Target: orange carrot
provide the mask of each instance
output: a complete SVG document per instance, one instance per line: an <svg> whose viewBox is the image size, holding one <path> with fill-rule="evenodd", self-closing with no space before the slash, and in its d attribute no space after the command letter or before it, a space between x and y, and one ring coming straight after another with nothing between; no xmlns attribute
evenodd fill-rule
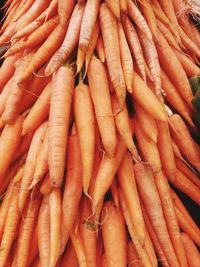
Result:
<svg viewBox="0 0 200 267"><path fill-rule="evenodd" d="M139 262L141 262L137 252L132 241L128 241L130 242L127 242L127 254L128 266L131 266L132 265L136 267L141 267L141 263Z"/></svg>
<svg viewBox="0 0 200 267"><path fill-rule="evenodd" d="M70 242L68 244L66 251L62 260L61 267L76 267L78 266L78 262L76 254L72 244L70 240Z"/></svg>
<svg viewBox="0 0 200 267"><path fill-rule="evenodd" d="M148 165L144 165L141 163L136 163L134 166L134 171L138 188L145 205L149 217L156 233L158 239L162 247L166 257L170 265L175 266L179 266L172 244L170 240L168 232L161 205L161 202L157 191L155 186L152 172L149 166Z"/></svg>
<svg viewBox="0 0 200 267"><path fill-rule="evenodd" d="M85 6L85 8L81 25L79 40L79 46L81 50L86 52L87 49L91 40L95 25L96 20L98 15L100 5L100 1L98 0L88 0Z"/></svg>
<svg viewBox="0 0 200 267"><path fill-rule="evenodd" d="M52 57L46 68L45 73L46 75L50 75L58 69L70 55L76 46L77 45L80 31L80 27L82 19L84 12L85 5L84 4L82 5L76 4L71 17L68 28L67 27L67 32L62 43L59 49L55 49L55 53Z"/></svg>
<svg viewBox="0 0 200 267"><path fill-rule="evenodd" d="M92 100L94 105L95 113L100 133L104 149L108 155L108 156L113 157L115 153L117 142L114 119L112 111L110 95L109 88L108 79L107 81L106 71L102 63L97 58L93 57L89 65L88 72L88 78L90 87L89 87L91 94Z"/></svg>
<svg viewBox="0 0 200 267"><path fill-rule="evenodd" d="M73 73L71 69L67 66L63 66L53 75L52 82L52 87L50 107L49 118L49 132L48 155L48 161L50 177L51 182L52 186L57 187L61 185L63 177L65 166L65 161L67 142L70 112L74 86Z"/></svg>
<svg viewBox="0 0 200 267"><path fill-rule="evenodd" d="M106 203L105 203L103 208L102 215L102 219L104 222L102 228L103 241L106 255L106 261L108 265L108 266L112 267L122 266L126 266L127 262L126 255L126 240L125 223L120 209L117 210L114 206L114 202L110 201Z"/></svg>
<svg viewBox="0 0 200 267"><path fill-rule="evenodd" d="M23 117L19 116L15 122L11 124L6 125L3 130L0 137L0 150L3 156L0 159L0 179L4 179L3 178L15 154L20 143L21 135L23 120L24 120Z"/></svg>
<svg viewBox="0 0 200 267"><path fill-rule="evenodd" d="M111 190L112 198L114 202L117 209L119 208L119 196L118 187L118 183L116 179L117 178L115 178L112 183L110 190Z"/></svg>
<svg viewBox="0 0 200 267"><path fill-rule="evenodd" d="M93 206L93 212L95 212L99 204L104 197L105 194L111 185L114 178L114 176L117 171L126 151L126 147L124 141L120 140L117 147L116 153L114 158L109 158L108 156L104 155L103 157L96 176L96 179L94 187L93 198L92 204Z"/></svg>
<svg viewBox="0 0 200 267"><path fill-rule="evenodd" d="M132 93L132 89L133 71L133 62L130 50L126 39L122 24L119 21L118 23L118 31L119 39L120 51L120 55L124 77L127 89L130 93Z"/></svg>
<svg viewBox="0 0 200 267"><path fill-rule="evenodd" d="M102 36L100 33L99 35L96 48L98 56L102 63L106 62L105 61L105 51L103 41Z"/></svg>
<svg viewBox="0 0 200 267"><path fill-rule="evenodd" d="M119 168L117 173L118 175L118 179L121 191L124 197L128 207L131 218L131 221L136 231L138 239L141 245L143 246L145 242L145 227L141 210L137 189L134 176L133 165L132 160L130 156L127 152Z"/></svg>
<svg viewBox="0 0 200 267"><path fill-rule="evenodd" d="M39 255L42 267L46 267L49 266L50 245L50 219L49 200L49 196L44 196L40 209L38 217L38 241Z"/></svg>
<svg viewBox="0 0 200 267"><path fill-rule="evenodd" d="M66 27L68 21L71 15L72 11L74 7L75 1L73 0L69 0L65 1L61 0L58 0L58 14L60 23L63 28Z"/></svg>
<svg viewBox="0 0 200 267"><path fill-rule="evenodd" d="M85 58L85 52L83 51L79 48L78 47L77 58L76 62L77 68L76 73L79 73L82 69L84 64Z"/></svg>
<svg viewBox="0 0 200 267"><path fill-rule="evenodd" d="M119 0L120 4L120 11L126 14L127 14L128 7L127 6L127 0Z"/></svg>
<svg viewBox="0 0 200 267"><path fill-rule="evenodd" d="M65 248L68 238L70 232L74 223L76 216L81 196L82 192L82 167L80 163L81 161L81 157L79 145L78 135L76 132L72 132L72 133L69 137L68 151L67 158L67 173L62 204L62 228L61 251L63 252Z"/></svg>
<svg viewBox="0 0 200 267"><path fill-rule="evenodd" d="M94 113L90 94L90 90L88 86L84 84L80 83L75 89L74 98L74 112L76 125L79 138L81 154L81 158L83 175L83 190L86 195L88 195L88 191L92 175L94 158L95 142L95 136L94 117Z"/></svg>
<svg viewBox="0 0 200 267"><path fill-rule="evenodd" d="M198 250L193 242L187 234L183 233L181 235L182 240L185 250L185 251L189 265L189 266L194 267L198 267L200 264L200 255Z"/></svg>
<svg viewBox="0 0 200 267"><path fill-rule="evenodd" d="M37 157L42 143L44 138L47 127L47 122L45 122L38 128L33 137L28 153L24 170L21 184L20 189L18 203L19 210L22 212L26 203L26 201L30 193L30 189L29 191L28 188L30 185L33 178L34 171Z"/></svg>
<svg viewBox="0 0 200 267"><path fill-rule="evenodd" d="M48 172L47 174L44 178L44 180L43 180L40 188L40 192L44 195L47 195L51 193L53 189L53 187L51 186L49 174Z"/></svg>
<svg viewBox="0 0 200 267"><path fill-rule="evenodd" d="M142 77L145 82L146 80L146 76L144 62L144 58L141 45L136 31L130 20L126 15L124 18L123 16L123 24L127 40L129 44L132 54L133 54L136 61L137 66Z"/></svg>
<svg viewBox="0 0 200 267"><path fill-rule="evenodd" d="M61 206L61 193L59 188L55 188L51 193L49 196L49 200L50 220L50 250L49 263L49 267L54 267L56 264L59 258L60 254L60 250L61 230L61 211L62 213Z"/></svg>
<svg viewBox="0 0 200 267"><path fill-rule="evenodd" d="M137 121L145 134L153 141L156 143L157 143L157 140L158 132L155 120L138 104L136 103L134 103L134 107L137 119Z"/></svg>
<svg viewBox="0 0 200 267"><path fill-rule="evenodd" d="M126 95L123 73L120 60L120 53L118 36L116 20L106 4L104 3L103 3L100 8L100 15L99 13L100 21L100 25L104 43L105 49L106 58L108 67L109 75L114 88L115 92L116 93L119 106L121 109L124 105L125 101L125 93Z"/></svg>
<svg viewBox="0 0 200 267"><path fill-rule="evenodd" d="M115 1L109 0L104 1L106 2L109 8L118 20L120 19L120 4L119 0L113 0Z"/></svg>

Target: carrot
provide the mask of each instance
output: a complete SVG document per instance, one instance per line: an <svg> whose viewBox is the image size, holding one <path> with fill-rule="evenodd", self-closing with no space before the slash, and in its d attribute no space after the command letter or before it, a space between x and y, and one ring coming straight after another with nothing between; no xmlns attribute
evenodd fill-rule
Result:
<svg viewBox="0 0 200 267"><path fill-rule="evenodd" d="M176 88L188 105L191 107L191 101L193 97L192 94L190 86L186 75L180 63L172 49L168 44L166 40L161 33L160 31L159 34L159 45L156 46L161 64L161 65L166 73L173 82Z"/></svg>
<svg viewBox="0 0 200 267"><path fill-rule="evenodd" d="M173 266L179 266L174 250L171 243L167 229L166 222L165 222L160 199L154 183L152 171L148 165L144 165L141 163L136 163L134 166L134 171L138 188L147 210L148 216L149 216L157 236L160 243L162 247L168 262Z"/></svg>
<svg viewBox="0 0 200 267"><path fill-rule="evenodd" d="M200 169L199 162L199 152L194 141L191 136L184 122L181 117L177 114L175 114L170 117L170 126L171 134L181 151L184 155L191 163L193 165L198 169Z"/></svg>
<svg viewBox="0 0 200 267"><path fill-rule="evenodd" d="M13 78L12 76L8 82L7 82L2 91L0 95L0 116L2 115L5 109L6 102L9 94L10 92L10 88L12 84ZM2 120L3 119L0 119L1 121L2 126L6 125L5 124Z"/></svg>
<svg viewBox="0 0 200 267"><path fill-rule="evenodd" d="M32 181L36 162L36 159L38 155L47 127L47 122L45 122L38 128L33 137L28 153L24 170L21 184L20 189L18 203L19 210L22 212L26 203L26 201L29 195L30 191L28 188Z"/></svg>
<svg viewBox="0 0 200 267"><path fill-rule="evenodd" d="M37 197L33 200L29 199L29 202L22 221L20 226L18 238L16 256L15 254L16 265L21 266L27 266L28 259L29 253L29 249L31 242L33 232L29 230L32 229L37 219L37 217L40 206L41 200L40 202L40 197Z"/></svg>
<svg viewBox="0 0 200 267"><path fill-rule="evenodd" d="M198 250L193 242L187 234L183 233L181 235L182 240L185 250L185 251L189 265L189 266L194 267L198 267L200 264L200 255Z"/></svg>
<svg viewBox="0 0 200 267"><path fill-rule="evenodd" d="M124 77L127 89L130 93L132 93L132 89L133 71L133 62L130 50L126 39L122 24L119 21L118 24L118 33L119 37L120 53L121 62L124 75Z"/></svg>
<svg viewBox="0 0 200 267"><path fill-rule="evenodd" d="M153 244L150 238L150 236L146 228L146 237L144 247L146 251L150 261L152 265L152 266L157 267L158 265L158 263L155 250L154 249Z"/></svg>
<svg viewBox="0 0 200 267"><path fill-rule="evenodd" d="M180 95L179 92L177 92L176 88L172 82L167 75L165 71L161 70L161 74L162 86L166 94L166 99L169 104L178 111L189 124L192 125L193 123L190 116L190 112L189 109L184 101Z"/></svg>
<svg viewBox="0 0 200 267"><path fill-rule="evenodd" d="M128 7L127 6L127 0L119 0L120 4L120 11L126 14L127 14Z"/></svg>
<svg viewBox="0 0 200 267"><path fill-rule="evenodd" d="M107 0L105 1L107 5L112 12L119 21L120 19L120 1L118 0L113 0L115 1L109 0Z"/></svg>
<svg viewBox="0 0 200 267"><path fill-rule="evenodd" d="M118 36L117 27L116 21L108 7L105 3L103 3L100 8L99 19L100 17L100 25L103 38L108 69L110 78L116 94L119 106L121 109L124 105L125 101L125 93L126 95L123 73L120 60L120 53Z"/></svg>
<svg viewBox="0 0 200 267"><path fill-rule="evenodd" d="M68 21L70 17L75 4L75 1L73 0L68 0L66 1L62 0L58 0L58 14L60 23L63 28L66 27Z"/></svg>
<svg viewBox="0 0 200 267"><path fill-rule="evenodd" d="M18 224L20 220L21 215L19 210L18 207L18 199L19 193L18 189L15 189L13 192L9 205L8 213L6 219L5 227L4 228L4 232L1 240L0 249L0 266L3 267L4 267L10 252L12 244L14 240L16 233Z"/></svg>
<svg viewBox="0 0 200 267"><path fill-rule="evenodd" d="M102 37L101 33L100 33L98 38L96 48L98 56L102 63L106 62L105 61L105 51Z"/></svg>
<svg viewBox="0 0 200 267"><path fill-rule="evenodd" d="M32 140L33 135L32 133L30 134L25 135L27 136L22 137L19 148L18 149L14 156L13 161L14 162L20 158L20 157L24 158L22 157L26 158L26 154L28 150L28 149L30 146L30 144Z"/></svg>
<svg viewBox="0 0 200 267"><path fill-rule="evenodd" d="M23 117L19 116L15 122L11 124L5 126L1 134L0 139L0 150L2 154L4 156L0 158L0 180L3 179L4 176L17 150L20 143L23 120Z"/></svg>
<svg viewBox="0 0 200 267"><path fill-rule="evenodd" d="M139 241L138 240L137 234L133 225L131 221L131 219L129 211L123 195L121 191L120 192L120 202L124 218L127 225L128 230L131 237L133 243L135 247L139 257L142 264L142 266L148 267L152 266L152 265L145 249L141 245Z"/></svg>
<svg viewBox="0 0 200 267"><path fill-rule="evenodd" d="M142 208L145 224L147 228L149 234L153 243L156 253L158 257L158 261L160 261L161 262L163 267L169 267L169 265L165 256L163 249L160 244L160 243L152 226L151 222L148 217L147 213L144 206L142 206Z"/></svg>
<svg viewBox="0 0 200 267"><path fill-rule="evenodd" d="M173 1L171 0L169 0L166 2L162 0L160 2L160 4L163 10L168 18L174 25L174 27L176 26L177 28L178 23L176 15L174 10Z"/></svg>
<svg viewBox="0 0 200 267"><path fill-rule="evenodd" d="M39 251L38 248L38 228L37 223L34 228L34 230L32 236L33 237L31 241L30 248L31 246L31 251L29 251L28 262L28 266L32 264L34 260L37 256Z"/></svg>
<svg viewBox="0 0 200 267"><path fill-rule="evenodd" d="M38 217L38 241L39 255L42 267L46 267L49 266L50 245L50 219L49 200L49 196L44 196L40 209Z"/></svg>
<svg viewBox="0 0 200 267"><path fill-rule="evenodd" d="M26 80L32 75L34 71L36 72L53 54L58 48L62 42L64 38L65 33L65 29L63 29L59 24L49 36L43 44L37 51L33 57L31 61L28 65L19 82L21 83L21 82Z"/></svg>
<svg viewBox="0 0 200 267"><path fill-rule="evenodd" d="M105 203L103 208L102 215L102 219L104 222L102 226L102 230L103 240L106 256L106 261L109 267L114 266L116 267L119 266L126 266L127 262L126 255L126 240L125 223L120 209L117 210L114 206L114 202L110 201L106 203Z"/></svg>
<svg viewBox="0 0 200 267"><path fill-rule="evenodd" d="M43 195L47 195L51 193L53 189L53 187L51 186L49 174L48 172L47 174L44 178L41 185L40 190L40 191Z"/></svg>
<svg viewBox="0 0 200 267"><path fill-rule="evenodd" d="M65 162L67 142L70 112L74 86L73 73L71 69L67 66L63 66L53 75L52 82L52 87L50 107L49 118L49 128L48 157L48 161L50 177L51 182L52 186L57 187L61 185L63 177L65 166Z"/></svg>
<svg viewBox="0 0 200 267"><path fill-rule="evenodd" d="M117 142L116 132L115 127L114 119L112 111L108 80L107 79L106 72L105 68L99 59L93 57L89 65L88 72L89 87L91 94L92 100L94 105L95 113L100 133L104 149L108 155L108 156L113 157L115 153Z"/></svg>
<svg viewBox="0 0 200 267"><path fill-rule="evenodd" d="M94 158L95 142L95 138L94 117L94 113L90 94L90 90L88 86L84 84L80 83L75 89L74 98L74 112L77 129L80 145L81 157L83 176L83 190L86 195L88 195L88 191L92 175Z"/></svg>
<svg viewBox="0 0 200 267"><path fill-rule="evenodd" d="M146 21L142 15L140 11L133 1L129 0L127 0L128 9L128 13L131 18L137 26L149 40L152 40L152 34Z"/></svg>
<svg viewBox="0 0 200 267"><path fill-rule="evenodd" d="M105 194L111 185L115 175L124 156L126 151L126 147L124 141L120 140L117 147L116 153L114 158L109 158L108 156L104 155L100 164L96 177L96 179L94 187L92 206L93 212L95 212L99 204L104 197Z"/></svg>
<svg viewBox="0 0 200 267"><path fill-rule="evenodd" d="M123 23L124 28L127 40L129 44L132 54L133 54L136 61L137 66L142 77L145 82L146 80L146 76L144 62L144 58L142 48L136 31L130 20L127 16L124 16L122 21Z"/></svg>
<svg viewBox="0 0 200 267"><path fill-rule="evenodd" d="M111 190L112 198L117 209L119 208L119 196L118 187L118 183L116 179L117 178L115 178L112 183L110 190Z"/></svg>
<svg viewBox="0 0 200 267"><path fill-rule="evenodd" d="M200 48L200 41L199 32L196 25L194 25L192 21L189 21L190 30L192 31L195 41L196 45Z"/></svg>
<svg viewBox="0 0 200 267"><path fill-rule="evenodd" d="M61 251L64 251L69 234L73 226L76 216L81 196L82 192L82 167L80 163L81 161L81 157L79 144L78 135L76 132L72 132L72 133L69 137L69 145L67 157L67 173L62 204L62 226L61 233L62 231L61 246Z"/></svg>
<svg viewBox="0 0 200 267"><path fill-rule="evenodd" d="M158 149L156 143L155 143L145 135L141 128L136 119L134 119L135 133L136 137L139 147L141 153L144 160L148 162L150 165L154 173L156 173L160 171L161 169L161 163Z"/></svg>
<svg viewBox="0 0 200 267"><path fill-rule="evenodd" d="M0 46L1 46L6 43L9 43L11 38L12 37L19 22L12 22L14 23L9 24L6 30L0 37Z"/></svg>
<svg viewBox="0 0 200 267"><path fill-rule="evenodd" d="M22 134L25 135L28 133L30 133L37 129L42 122L48 118L48 114L50 105L50 95L51 91L52 83L48 83L35 103L32 107L30 111L24 121L23 126Z"/></svg>
<svg viewBox="0 0 200 267"><path fill-rule="evenodd" d="M70 242L68 244L66 251L62 260L61 267L76 267L78 266L78 262L76 254L72 244L70 240Z"/></svg>
<svg viewBox="0 0 200 267"><path fill-rule="evenodd" d="M85 8L81 25L79 40L79 47L82 51L86 52L87 49L91 40L97 18L99 10L100 5L100 1L98 0L88 0L85 6Z"/></svg>
<svg viewBox="0 0 200 267"><path fill-rule="evenodd" d="M177 158L175 158L177 168L188 178L200 189L200 180L199 178L193 169L189 168L189 166L184 163L181 159Z"/></svg>
<svg viewBox="0 0 200 267"><path fill-rule="evenodd" d="M96 252L97 238L95 230L93 230L93 226L94 222L90 217L92 213L91 203L89 201L86 197L83 197L81 201L80 212L81 212L80 217L79 228L80 226L80 236L82 240L86 258L86 263L88 267L95 267L96 265Z"/></svg>
<svg viewBox="0 0 200 267"><path fill-rule="evenodd" d="M136 72L134 72L133 83L133 91L131 95L134 101L135 101L148 113L155 119L157 119L162 121L166 121L167 119L166 113L163 107L156 97L153 93Z"/></svg>
<svg viewBox="0 0 200 267"><path fill-rule="evenodd" d="M161 200L162 206L163 211L165 219L170 237L173 246L178 260L180 264L180 266L183 266L188 267L186 257L181 239L180 232L175 212L174 207L173 201L170 194L170 188L166 178L161 170L159 173L154 174L155 181L158 192Z"/></svg>
<svg viewBox="0 0 200 267"><path fill-rule="evenodd" d="M83 51L79 48L78 49L76 63L77 68L76 73L79 73L82 69L84 64L85 58L85 52Z"/></svg>
<svg viewBox="0 0 200 267"><path fill-rule="evenodd" d="M50 250L49 263L49 267L51 267L55 266L59 258L60 254L60 250L61 230L61 211L62 213L61 206L61 193L59 188L55 188L50 194L49 199L50 220Z"/></svg>
<svg viewBox="0 0 200 267"><path fill-rule="evenodd" d="M141 210L139 198L135 181L132 160L130 156L127 152L119 168L117 173L118 177L118 179L121 191L124 197L128 207L131 218L131 221L136 231L138 239L141 245L143 246L145 242L146 235L144 222Z"/></svg>
<svg viewBox="0 0 200 267"><path fill-rule="evenodd" d="M139 124L143 131L150 139L156 143L157 143L158 132L155 120L138 104L136 103L134 103L134 107L137 119L138 124Z"/></svg>
<svg viewBox="0 0 200 267"><path fill-rule="evenodd" d="M128 241L130 242L127 242L127 256L128 266L131 266L132 265L136 267L141 267L141 264L140 259L136 250L132 241Z"/></svg>
<svg viewBox="0 0 200 267"><path fill-rule="evenodd" d="M55 53L52 57L46 68L45 73L46 75L50 75L58 69L70 55L76 46L77 45L80 32L80 27L82 19L84 12L85 4L81 5L77 4L76 5L73 11L69 24L66 35L65 34L64 39L59 49L55 49Z"/></svg>

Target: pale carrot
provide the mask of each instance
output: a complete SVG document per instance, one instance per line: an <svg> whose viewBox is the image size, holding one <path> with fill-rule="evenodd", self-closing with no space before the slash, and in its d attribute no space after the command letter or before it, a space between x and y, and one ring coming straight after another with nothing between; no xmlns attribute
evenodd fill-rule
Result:
<svg viewBox="0 0 200 267"><path fill-rule="evenodd" d="M90 92L90 90L88 86L82 83L81 83L75 88L74 97L74 112L78 135L79 139L81 155L81 159L83 175L83 190L86 195L88 195L88 191L93 170L95 143L95 139L94 114Z"/></svg>
<svg viewBox="0 0 200 267"><path fill-rule="evenodd" d="M106 71L104 66L99 59L93 57L89 65L88 72L89 87L91 94L92 99L94 106L95 113L103 145L104 148L109 157L113 157L115 153L117 143L117 139L114 120L112 109L110 96L109 87Z"/></svg>
<svg viewBox="0 0 200 267"><path fill-rule="evenodd" d="M49 200L49 196L44 196L40 209L38 217L38 241L39 255L42 267L46 267L49 266L50 245L50 219Z"/></svg>
<svg viewBox="0 0 200 267"><path fill-rule="evenodd" d="M86 52L86 51L88 48L90 41L91 43L93 33L99 10L100 6L100 1L98 0L88 0L86 3L82 21L80 30L79 43L78 45L81 50Z"/></svg>
<svg viewBox="0 0 200 267"><path fill-rule="evenodd" d="M105 51L102 37L101 33L100 33L98 38L96 48L98 56L102 63L106 62L105 61Z"/></svg>
<svg viewBox="0 0 200 267"><path fill-rule="evenodd" d="M103 38L108 69L110 78L117 96L118 103L120 108L124 107L125 101L125 95L126 95L124 78L120 60L120 54L119 43L116 20L113 15L106 4L107 3L103 3L100 8L99 19L100 17L100 25Z"/></svg>
<svg viewBox="0 0 200 267"><path fill-rule="evenodd" d="M127 152L119 168L117 173L118 177L119 185L128 207L131 218L131 221L136 231L138 239L141 245L144 246L146 235L145 231L145 227L141 209L140 204L139 198L136 185L135 178L134 179L133 163L131 157Z"/></svg>
<svg viewBox="0 0 200 267"><path fill-rule="evenodd" d="M126 238L125 225L124 218L123 218L121 210L114 207L114 203L111 201L105 203L102 212L102 221L104 221L102 227L102 232L107 264L111 267L117 267L126 266L127 262L126 253Z"/></svg>
<svg viewBox="0 0 200 267"><path fill-rule="evenodd" d="M67 141L69 122L71 106L72 98L73 94L74 86L73 72L70 67L66 66L62 66L53 76L52 81L52 88L50 105L49 120L49 131L48 154L48 162L50 178L52 186L59 187L62 183L63 176L65 168L65 159L66 155Z"/></svg>
<svg viewBox="0 0 200 267"><path fill-rule="evenodd" d="M118 20L120 20L120 1L118 0L113 0L115 1L111 0L107 0L105 1L109 8Z"/></svg>
<svg viewBox="0 0 200 267"><path fill-rule="evenodd" d="M54 267L56 264L59 258L60 254L60 249L61 243L60 245L61 237L61 211L62 213L61 204L61 193L59 188L55 188L50 194L49 196L49 200L50 220L50 248L49 263L49 267Z"/></svg>
<svg viewBox="0 0 200 267"><path fill-rule="evenodd" d="M134 109L136 114L137 120L137 121L145 134L153 141L156 143L157 143L158 132L155 120L138 104L136 103L134 103Z"/></svg>
<svg viewBox="0 0 200 267"><path fill-rule="evenodd" d="M67 26L68 20L69 20L75 4L75 1L73 0L68 0L66 1L62 0L58 0L58 14L60 23L63 28Z"/></svg>
<svg viewBox="0 0 200 267"><path fill-rule="evenodd" d="M76 4L71 17L68 28L67 27L67 32L62 43L59 49L55 49L54 52L55 52L47 66L45 72L46 75L50 75L58 69L70 55L77 45L80 32L80 27L82 19L84 12L85 5L84 4L82 5Z"/></svg>
<svg viewBox="0 0 200 267"><path fill-rule="evenodd" d="M126 36L128 42L132 53L136 61L137 66L142 77L145 82L146 80L146 75L145 71L144 58L142 48L136 31L128 16L124 16L122 21L123 23L124 28Z"/></svg>
<svg viewBox="0 0 200 267"><path fill-rule="evenodd" d="M122 24L119 21L118 23L118 32L119 38L120 54L121 62L125 81L127 90L131 93L132 93L132 89L133 71L133 62L130 50L126 39Z"/></svg>

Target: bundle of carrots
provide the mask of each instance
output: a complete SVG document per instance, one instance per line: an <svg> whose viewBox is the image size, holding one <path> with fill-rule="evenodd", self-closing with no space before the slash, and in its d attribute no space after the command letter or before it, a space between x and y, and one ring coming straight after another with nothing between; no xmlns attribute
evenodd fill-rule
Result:
<svg viewBox="0 0 200 267"><path fill-rule="evenodd" d="M3 62L0 71L0 224L0 267L105 267L123 267L127 266L146 267L200 267L200 255L198 251L200 244L200 230L174 189L177 188L199 205L200 201L200 148L195 137L199 135L199 129L196 125L192 102L193 96L188 78L200 75L200 34L192 17L199 18L199 1L171 0L86 0L7 0L4 5L5 15L1 29L0 44Z"/></svg>

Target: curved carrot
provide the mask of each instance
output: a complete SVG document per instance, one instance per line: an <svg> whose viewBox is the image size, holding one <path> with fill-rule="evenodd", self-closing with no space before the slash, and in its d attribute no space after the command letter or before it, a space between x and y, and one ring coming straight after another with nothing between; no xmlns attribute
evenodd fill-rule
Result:
<svg viewBox="0 0 200 267"><path fill-rule="evenodd" d="M58 0L58 14L60 23L63 28L66 27L68 21L70 17L75 4L75 1L73 0L66 0L68 1L62 0Z"/></svg>
<svg viewBox="0 0 200 267"><path fill-rule="evenodd" d="M120 4L119 0L105 0L105 1L109 8L118 20L120 19Z"/></svg>

